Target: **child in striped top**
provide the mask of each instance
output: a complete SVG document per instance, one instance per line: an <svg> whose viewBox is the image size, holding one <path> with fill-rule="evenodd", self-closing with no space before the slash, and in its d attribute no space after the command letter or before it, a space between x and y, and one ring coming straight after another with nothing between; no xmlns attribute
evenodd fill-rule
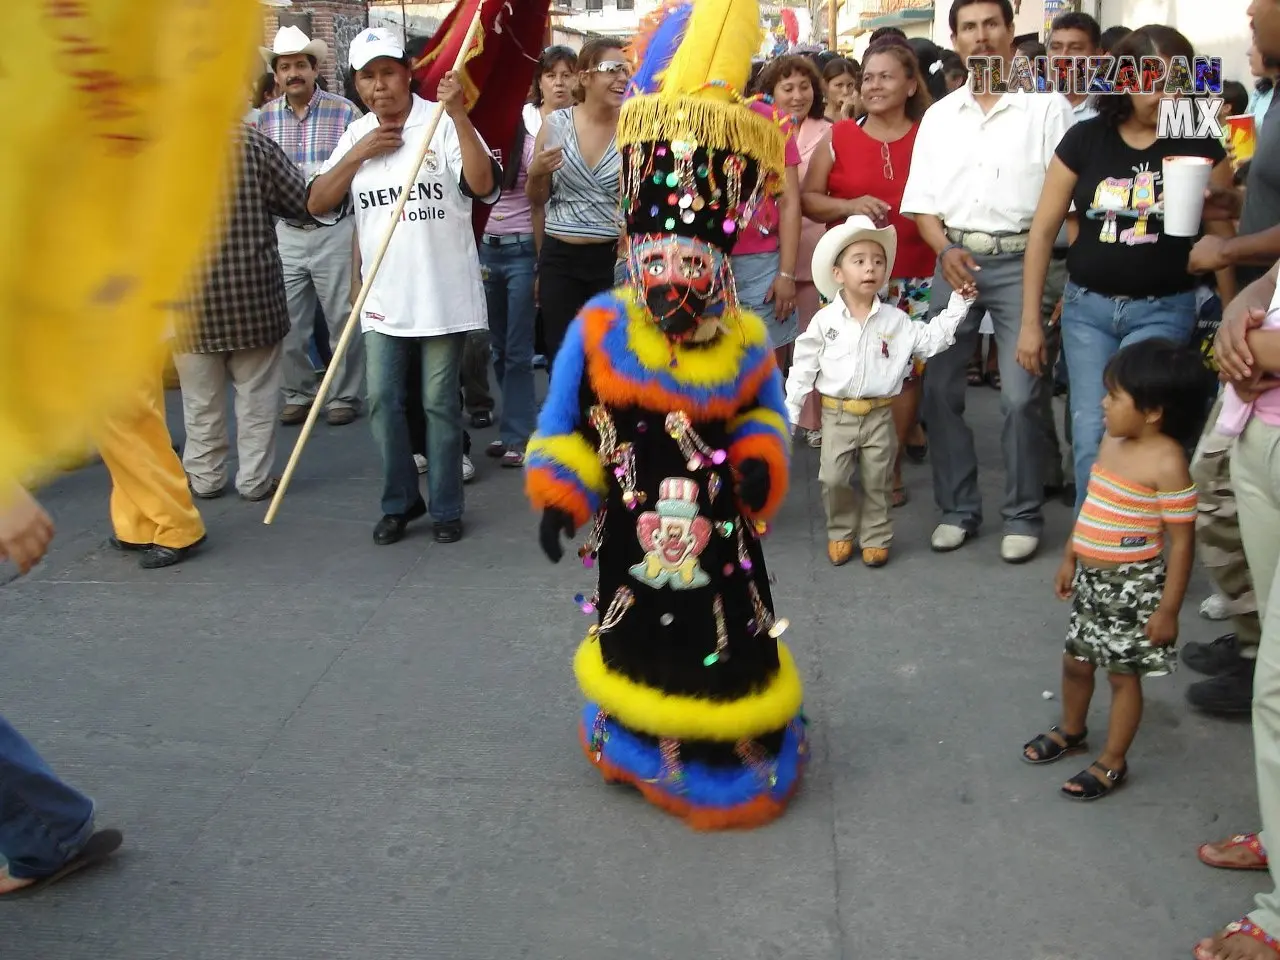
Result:
<svg viewBox="0 0 1280 960"><path fill-rule="evenodd" d="M1107 431L1092 471L1087 494L1054 582L1057 597L1073 602L1062 666L1062 715L1060 723L1023 746L1023 760L1035 764L1049 763L1086 749L1086 721L1098 667L1108 672L1112 701L1106 745L1096 761L1064 784L1061 792L1070 799L1088 801L1107 796L1128 774L1126 755L1137 731L1143 704L1142 677L1167 675L1174 669L1178 619L1193 564L1196 491L1189 474L1186 446L1198 432L1203 367L1195 352L1166 340L1152 339L1125 346L1112 358L1103 375L1107 393L1102 403Z"/></svg>

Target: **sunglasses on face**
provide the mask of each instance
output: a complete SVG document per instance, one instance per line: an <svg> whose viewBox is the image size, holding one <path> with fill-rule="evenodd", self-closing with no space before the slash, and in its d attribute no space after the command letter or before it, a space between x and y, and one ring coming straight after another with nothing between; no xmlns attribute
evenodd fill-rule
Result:
<svg viewBox="0 0 1280 960"><path fill-rule="evenodd" d="M593 72L600 73L620 74L630 76L631 72L630 64L623 61L609 60L599 62L593 69Z"/></svg>

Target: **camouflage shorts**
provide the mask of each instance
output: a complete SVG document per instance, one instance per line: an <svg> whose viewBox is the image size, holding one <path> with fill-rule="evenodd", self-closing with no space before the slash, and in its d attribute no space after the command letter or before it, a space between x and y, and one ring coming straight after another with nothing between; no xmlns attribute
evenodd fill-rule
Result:
<svg viewBox="0 0 1280 960"><path fill-rule="evenodd" d="M1126 564L1113 568L1094 568L1078 563L1073 584L1074 590L1072 611L1065 647L1065 654L1104 669L1110 673L1161 676L1172 672L1176 665L1175 645L1153 646L1144 634L1144 625L1159 605L1165 582L1165 564L1162 556L1150 560Z"/></svg>

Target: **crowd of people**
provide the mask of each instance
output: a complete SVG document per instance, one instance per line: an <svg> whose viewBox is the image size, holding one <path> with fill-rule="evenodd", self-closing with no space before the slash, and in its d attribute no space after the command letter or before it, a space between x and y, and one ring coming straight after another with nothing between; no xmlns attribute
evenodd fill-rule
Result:
<svg viewBox="0 0 1280 960"><path fill-rule="evenodd" d="M1185 665L1209 676L1187 689L1192 706L1215 715L1253 714L1262 830L1203 845L1198 856L1211 867L1267 869L1266 831L1280 828L1280 612L1268 606L1280 561L1280 333L1274 320L1280 231L1280 120L1270 117L1280 64L1280 1L1251 2L1253 95L1238 81L1225 82L1223 115L1251 114L1259 133L1251 161L1216 140L1158 136L1159 94L1011 94L968 83L968 58L1015 54L1010 0L952 0L948 19L954 51L884 28L857 61L830 53L781 55L755 65L741 104L785 131L776 198L762 196L747 220L718 224L738 304L762 320L796 441L817 448L830 563L890 563L894 509L908 505L902 462L929 463L938 520L929 544L940 555L963 549L985 520L965 391L992 387L1001 399L1001 559L1022 564L1041 551L1046 506L1060 500L1077 518L1049 593L1072 601L1058 724L1024 744L1022 759L1043 765L1084 751L1096 670L1106 671L1112 695L1105 748L1061 789L1070 800L1105 799L1124 782L1142 711L1142 680L1173 670L1180 610L1197 553L1217 588L1200 612L1234 623L1231 634L1180 649ZM399 542L411 522L430 514L437 543L463 537L464 483L475 477L470 430L498 429L483 452L502 468L534 467L540 357L556 377L581 376L583 343L574 321L587 301L625 283L646 290L628 225L637 218L618 123L637 71L632 52L608 38L544 51L505 169L468 120L460 78L447 74L436 92L444 116L424 146L433 105L413 92L411 53L393 31L369 28L350 44L348 97L321 89L327 47L289 26L276 36L249 115L233 140L241 171L220 239L173 344L187 440L178 459L154 393L102 428L100 446L112 477L113 544L150 569L182 562L207 541L196 503L228 492L227 387L235 397L238 495L251 502L272 497L280 428L302 423L318 401L316 366L335 365L323 417L335 429L368 415L383 469L377 545ZM0 753L35 773L66 825L38 842L0 822L0 895L20 891L110 854L120 838L92 831L92 810L4 723ZM1195 57L1193 42L1169 26L1106 29L1083 12L1062 13L1031 55ZM1213 168L1199 237L1172 236L1163 226L1161 161L1170 155L1201 157ZM1254 912L1194 948L1200 960L1280 958L1280 894L1268 893ZM338 341L415 157L428 147L394 239L362 305L360 336L337 358L323 348ZM53 530L30 502L0 524L0 549L24 569L40 556ZM720 193L699 187L673 203L665 230L692 223ZM484 232L470 242L476 205L490 207ZM1064 393L1068 416L1058 425L1053 398ZM688 492L664 480L671 508ZM679 146L659 142L649 160Z"/></svg>

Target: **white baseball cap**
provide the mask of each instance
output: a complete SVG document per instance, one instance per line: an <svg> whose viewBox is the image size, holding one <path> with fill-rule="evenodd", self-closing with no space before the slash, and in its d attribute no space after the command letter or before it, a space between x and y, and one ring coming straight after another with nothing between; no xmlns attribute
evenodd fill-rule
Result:
<svg viewBox="0 0 1280 960"><path fill-rule="evenodd" d="M350 44L350 67L355 70L363 69L368 63L377 58L384 57L400 60L405 56L404 44L400 36L390 29L378 27L365 29Z"/></svg>

